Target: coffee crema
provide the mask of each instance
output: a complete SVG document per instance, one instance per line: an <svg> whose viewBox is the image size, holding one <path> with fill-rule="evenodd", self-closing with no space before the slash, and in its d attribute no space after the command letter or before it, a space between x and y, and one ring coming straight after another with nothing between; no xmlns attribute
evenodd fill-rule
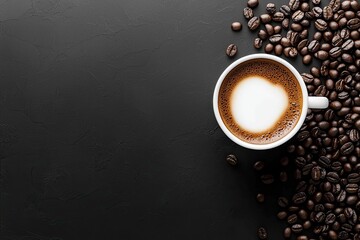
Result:
<svg viewBox="0 0 360 240"><path fill-rule="evenodd" d="M303 100L301 87L293 73L283 65L275 61L266 59L256 59L247 61L242 63L229 72L222 83L219 91L218 106L221 117L224 123L230 132L243 141L254 144L267 144L275 142L284 137L294 128L300 118L303 105Z"/></svg>

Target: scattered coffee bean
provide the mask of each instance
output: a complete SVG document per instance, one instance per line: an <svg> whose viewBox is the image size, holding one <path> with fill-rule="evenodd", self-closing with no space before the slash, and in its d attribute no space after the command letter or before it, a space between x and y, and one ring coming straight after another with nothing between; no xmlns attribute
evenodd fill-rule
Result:
<svg viewBox="0 0 360 240"><path fill-rule="evenodd" d="M231 44L227 47L226 52L226 54L230 57L232 57L236 55L237 51L237 46L235 44Z"/></svg>
<svg viewBox="0 0 360 240"><path fill-rule="evenodd" d="M288 6L289 4L290 9L293 11L297 10L298 9L300 5L300 1L298 0L290 0Z"/></svg>
<svg viewBox="0 0 360 240"><path fill-rule="evenodd" d="M256 171L260 171L264 169L265 165L266 164L262 161L259 161L255 162L254 166L253 166Z"/></svg>
<svg viewBox="0 0 360 240"><path fill-rule="evenodd" d="M246 7L245 9L244 7L243 13L244 17L249 20L250 19L254 17L254 14L252 9L248 7Z"/></svg>
<svg viewBox="0 0 360 240"><path fill-rule="evenodd" d="M284 20L285 17L283 13L281 12L275 12L272 18L272 20L276 22L280 22Z"/></svg>
<svg viewBox="0 0 360 240"><path fill-rule="evenodd" d="M255 16L256 17L252 17L248 22L248 25L249 29L253 31L257 29L260 25L260 20L259 18Z"/></svg>
<svg viewBox="0 0 360 240"><path fill-rule="evenodd" d="M266 11L269 12L267 13L271 15L275 13L276 11L276 7L274 3L268 3L266 6Z"/></svg>
<svg viewBox="0 0 360 240"><path fill-rule="evenodd" d="M272 184L274 182L274 178L273 175L269 174L265 174L261 176L261 181L265 184Z"/></svg>
<svg viewBox="0 0 360 240"><path fill-rule="evenodd" d="M265 197L264 194L260 193L258 194L257 194L256 198L259 203L263 203L265 201Z"/></svg>
<svg viewBox="0 0 360 240"><path fill-rule="evenodd" d="M262 14L261 16L260 14L260 19L262 23L269 23L272 19L272 17L268 14Z"/></svg>
<svg viewBox="0 0 360 240"><path fill-rule="evenodd" d="M254 40L254 44L253 44L256 49L260 49L262 47L263 41L263 40L259 38L255 38Z"/></svg>
<svg viewBox="0 0 360 240"><path fill-rule="evenodd" d="M259 239L267 239L268 235L266 229L263 227L259 227L257 232Z"/></svg>
<svg viewBox="0 0 360 240"><path fill-rule="evenodd" d="M232 30L235 31L240 31L242 28L242 24L239 22L233 22L231 26Z"/></svg>
<svg viewBox="0 0 360 240"><path fill-rule="evenodd" d="M248 0L247 5L248 7L253 8L257 7L259 3L259 0Z"/></svg>

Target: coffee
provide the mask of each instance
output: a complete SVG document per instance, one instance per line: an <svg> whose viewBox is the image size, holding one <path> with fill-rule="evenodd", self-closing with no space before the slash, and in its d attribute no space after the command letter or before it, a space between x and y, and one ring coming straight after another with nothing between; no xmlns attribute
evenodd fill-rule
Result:
<svg viewBox="0 0 360 240"><path fill-rule="evenodd" d="M243 141L254 144L268 144L277 141L287 135L296 125L301 115L303 100L300 84L292 72L284 66L279 63L272 60L264 59L248 60L240 64L227 74L220 88L218 102L219 110L222 120L231 133Z"/></svg>

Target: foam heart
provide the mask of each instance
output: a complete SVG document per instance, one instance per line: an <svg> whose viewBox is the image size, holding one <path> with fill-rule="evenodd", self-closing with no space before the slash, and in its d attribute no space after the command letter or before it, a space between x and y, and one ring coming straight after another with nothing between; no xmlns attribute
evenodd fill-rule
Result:
<svg viewBox="0 0 360 240"><path fill-rule="evenodd" d="M269 130L277 124L281 117L285 112L289 105L288 94L282 86L274 84L263 77L256 76L254 77L250 77L243 80L235 87L231 97L231 111L235 121L239 124L240 127L250 132L259 133Z"/></svg>

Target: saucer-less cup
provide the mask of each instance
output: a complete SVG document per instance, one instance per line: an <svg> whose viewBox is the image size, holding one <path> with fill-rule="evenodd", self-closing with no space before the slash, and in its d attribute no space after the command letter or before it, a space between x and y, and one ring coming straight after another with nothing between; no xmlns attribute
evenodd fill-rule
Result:
<svg viewBox="0 0 360 240"><path fill-rule="evenodd" d="M298 132L304 121L307 113L308 108L315 109L323 109L328 107L328 100L326 97L322 97L308 96L307 89L299 72L290 64L286 61L278 57L272 55L266 54L253 54L241 58L237 60L230 65L225 70L221 75L218 80L214 91L213 100L213 107L216 119L221 128L226 135L233 141L239 145L249 149L260 150L264 150L274 148L284 143L290 139ZM267 59L275 61L281 64L287 68L293 73L300 85L302 94L303 104L300 117L294 128L286 135L280 139L278 141L266 144L255 144L244 141L238 138L227 128L222 119L219 111L218 104L219 91L222 83L225 78L230 71L245 61L253 60L255 59Z"/></svg>

